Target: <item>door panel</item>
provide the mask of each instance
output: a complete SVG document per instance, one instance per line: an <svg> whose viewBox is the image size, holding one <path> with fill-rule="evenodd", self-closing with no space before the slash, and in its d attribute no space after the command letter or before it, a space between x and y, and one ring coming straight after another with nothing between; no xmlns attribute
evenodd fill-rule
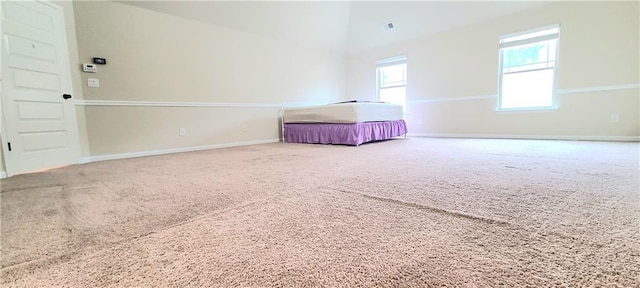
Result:
<svg viewBox="0 0 640 288"><path fill-rule="evenodd" d="M63 105L60 103L31 102L29 101L16 101L19 116L20 120L63 120L64 115L63 110Z"/></svg>
<svg viewBox="0 0 640 288"><path fill-rule="evenodd" d="M48 13L49 7L43 7L41 2L31 1L22 3L11 1L13 2L6 1L3 6L4 17L3 18L14 23L20 24L27 27L48 32L54 32L54 18L55 16Z"/></svg>
<svg viewBox="0 0 640 288"><path fill-rule="evenodd" d="M55 51L55 46L50 45L45 43L30 41L24 38L11 35L7 35L7 46L8 52L11 56L11 54L30 57L35 58L39 60L44 60L50 62L55 63L56 58Z"/></svg>
<svg viewBox="0 0 640 288"><path fill-rule="evenodd" d="M67 140L68 136L65 131L48 131L46 132L35 132L19 133L22 139L23 149L25 153L47 150L58 149L63 149L68 146Z"/></svg>
<svg viewBox="0 0 640 288"><path fill-rule="evenodd" d="M39 72L30 71L26 70L13 69L14 83L14 87L20 87L38 89L45 90L60 91L60 78L58 75Z"/></svg>

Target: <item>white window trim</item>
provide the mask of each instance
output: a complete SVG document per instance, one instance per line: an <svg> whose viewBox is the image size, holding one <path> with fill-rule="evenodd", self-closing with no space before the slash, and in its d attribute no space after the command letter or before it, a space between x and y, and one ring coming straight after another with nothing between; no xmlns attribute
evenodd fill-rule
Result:
<svg viewBox="0 0 640 288"><path fill-rule="evenodd" d="M511 41L505 41L505 40L523 35L535 33L541 31L553 29L560 29L560 24L553 24L555 25L550 25L542 27L531 29L526 30L508 34L500 36L499 40L499 44L522 41L521 40ZM537 38L541 37L545 37L543 36L545 35L531 38L525 38L528 39L535 39L530 43L542 41L544 40L537 40ZM559 32L555 32L557 33L549 34L545 34L548 35L556 35L555 39L559 37Z"/></svg>
<svg viewBox="0 0 640 288"><path fill-rule="evenodd" d="M382 88L380 85L380 70L379 68L397 65L402 64L407 64L407 56L405 55L396 56L387 58L376 61L376 97L377 101L381 101L380 98L380 90L383 89L402 87L405 87L405 102L403 105L403 112L406 116L407 112L407 107L406 88L408 83L407 74L405 74L405 85L396 85Z"/></svg>
<svg viewBox="0 0 640 288"><path fill-rule="evenodd" d="M559 61L560 41L560 32L545 35L536 37L502 43L502 40L518 36L555 28L560 28L560 24L546 26L501 36L499 40L499 71L498 84L497 103L496 112L541 111L554 111L558 109L557 102L557 70ZM503 52L505 48L528 44L545 41L552 39L556 39L555 63L553 69L552 98L552 104L548 106L519 107L513 108L502 108L502 100L503 64Z"/></svg>
<svg viewBox="0 0 640 288"><path fill-rule="evenodd" d="M396 65L397 64L406 63L407 59L407 55L398 55L400 56L396 56L379 60L376 61L376 68L380 67Z"/></svg>

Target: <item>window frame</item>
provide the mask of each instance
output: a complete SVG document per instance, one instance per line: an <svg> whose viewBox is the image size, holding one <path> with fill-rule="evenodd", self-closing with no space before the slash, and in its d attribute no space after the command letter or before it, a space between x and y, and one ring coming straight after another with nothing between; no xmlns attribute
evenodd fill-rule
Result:
<svg viewBox="0 0 640 288"><path fill-rule="evenodd" d="M499 54L497 106L496 111L502 112L519 111L554 110L558 110L557 101L557 70L559 61L560 39L560 24L555 24L500 36L499 41ZM503 97L502 92L503 92L504 62L504 51L509 48L526 45L544 42L551 40L555 40L555 56L553 68L539 68L513 72L509 73L521 73L532 72L540 70L552 69L553 73L551 103L551 105L547 106L508 107L502 108ZM547 34L537 35L521 38L526 35L533 34L554 29L557 31ZM514 40L507 40L516 38Z"/></svg>
<svg viewBox="0 0 640 288"><path fill-rule="evenodd" d="M403 113L407 114L406 113L407 105L407 95L406 90L408 82L408 76L407 69L408 71L407 60L407 55L401 55L379 60L376 61L376 97L377 101L382 101L380 98L380 93L382 89L388 89L401 87L405 87L405 92L404 103L402 103L403 109ZM396 66L397 65L404 65L404 85L395 85L387 87L382 87L381 76L381 68L392 66Z"/></svg>

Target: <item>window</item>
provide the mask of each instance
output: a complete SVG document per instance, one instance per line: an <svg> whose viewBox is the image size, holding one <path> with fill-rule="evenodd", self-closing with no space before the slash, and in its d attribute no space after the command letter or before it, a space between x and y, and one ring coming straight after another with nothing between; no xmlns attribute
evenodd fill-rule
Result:
<svg viewBox="0 0 640 288"><path fill-rule="evenodd" d="M376 62L377 68L376 70L377 74L377 97L379 101L387 102L395 104L402 105L405 112L406 96L407 73L406 56L399 56L396 57L380 60Z"/></svg>
<svg viewBox="0 0 640 288"><path fill-rule="evenodd" d="M552 109L556 107L555 98L555 84L558 49L559 25L512 35L501 36L499 43L500 71L498 106L498 110L547 109Z"/></svg>

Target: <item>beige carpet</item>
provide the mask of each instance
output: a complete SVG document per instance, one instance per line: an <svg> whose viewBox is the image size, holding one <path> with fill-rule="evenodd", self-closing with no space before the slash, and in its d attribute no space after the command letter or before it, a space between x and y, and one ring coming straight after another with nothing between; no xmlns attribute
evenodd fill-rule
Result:
<svg viewBox="0 0 640 288"><path fill-rule="evenodd" d="M1 219L2 285L12 287L422 287L607 286L640 287L640 224L639 143L628 143L411 138L382 142L355 147L280 143L85 164L34 174L1 180Z"/></svg>

